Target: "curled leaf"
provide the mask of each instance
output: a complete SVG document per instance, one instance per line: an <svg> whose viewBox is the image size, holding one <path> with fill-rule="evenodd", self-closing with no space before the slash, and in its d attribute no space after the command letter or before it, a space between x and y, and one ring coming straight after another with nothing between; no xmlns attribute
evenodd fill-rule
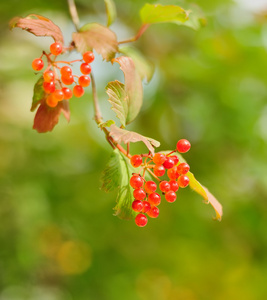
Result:
<svg viewBox="0 0 267 300"><path fill-rule="evenodd" d="M11 29L15 28L13 27L18 27L31 33L37 36L48 36L52 37L55 41L64 44L63 34L58 26L54 24L51 20L42 16L34 14L31 14L24 18L16 17L14 17L9 23L10 30Z"/></svg>
<svg viewBox="0 0 267 300"><path fill-rule="evenodd" d="M53 108L49 107L44 100L40 105L37 111L35 116L34 121L33 129L35 129L40 133L44 133L50 131L52 131L56 124L58 123L60 114L63 113L68 122L70 118L70 114L68 101L64 100L59 102L57 106Z"/></svg>
<svg viewBox="0 0 267 300"><path fill-rule="evenodd" d="M80 28L79 32L74 32L72 36L74 42L76 47L79 52L83 53L87 51L92 51L94 48L96 52L102 55L103 59L109 61L114 58L116 53L118 50L118 44L116 34L107 27L97 23L89 23Z"/></svg>
<svg viewBox="0 0 267 300"><path fill-rule="evenodd" d="M161 143L151 138L143 136L135 132L134 132L119 128L115 125L111 125L110 128L110 134L117 143L122 143L122 142L126 144L130 142L143 142L147 147L150 152L154 155L154 147L159 147Z"/></svg>
<svg viewBox="0 0 267 300"><path fill-rule="evenodd" d="M105 2L107 17L108 18L107 21L107 26L109 27L115 20L117 15L116 8L115 4L113 0L104 0Z"/></svg>
<svg viewBox="0 0 267 300"><path fill-rule="evenodd" d="M141 108L143 100L143 90L141 78L137 70L133 61L130 57L122 56L112 60L112 62L116 62L120 64L120 69L123 71L125 79L124 89L125 93L121 93L125 102L127 102L127 106L128 108L126 117L125 124L129 124L135 119L139 112Z"/></svg>

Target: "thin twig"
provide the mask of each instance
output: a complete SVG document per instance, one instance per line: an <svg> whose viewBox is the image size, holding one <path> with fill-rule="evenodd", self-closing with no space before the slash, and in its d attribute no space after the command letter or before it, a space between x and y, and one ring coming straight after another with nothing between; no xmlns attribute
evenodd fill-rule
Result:
<svg viewBox="0 0 267 300"><path fill-rule="evenodd" d="M68 4L71 17L74 25L77 31L79 30L79 22L80 24L79 17L77 11L77 10L74 0L68 0Z"/></svg>
<svg viewBox="0 0 267 300"><path fill-rule="evenodd" d="M95 115L95 120L97 124L99 124L103 122L103 121L102 117L98 100L98 96L97 95L95 79L93 74L91 72L90 74L92 86L93 99Z"/></svg>
<svg viewBox="0 0 267 300"><path fill-rule="evenodd" d="M150 169L146 169L156 180L161 181Z"/></svg>
<svg viewBox="0 0 267 300"><path fill-rule="evenodd" d="M118 42L118 44L122 44L132 42L137 41L147 29L149 26L149 24L143 24L140 28L136 35L133 37L127 40L122 41Z"/></svg>

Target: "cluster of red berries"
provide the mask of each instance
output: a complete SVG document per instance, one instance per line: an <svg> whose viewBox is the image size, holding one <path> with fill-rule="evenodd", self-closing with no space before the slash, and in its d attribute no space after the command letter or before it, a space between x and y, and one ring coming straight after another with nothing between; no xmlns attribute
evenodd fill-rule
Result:
<svg viewBox="0 0 267 300"><path fill-rule="evenodd" d="M32 64L32 68L36 71L41 71L44 66L44 62L41 58L45 55L47 59L48 66L43 73L43 88L47 95L46 100L47 105L51 107L56 107L59 101L66 100L72 98L73 94L77 97L83 96L84 92L84 87L90 86L90 79L91 67L90 63L94 62L94 55L92 51L88 51L83 54L83 59L69 62L63 61L56 61L57 56L63 53L64 48L61 43L57 42L50 45L50 53L48 54L44 52L41 57L33 60ZM80 66L80 70L83 75L79 76L72 74L72 70L70 66L73 62L78 62L76 61L82 62ZM71 84L75 83L73 90L65 86L73 85ZM67 64L67 66L60 67L58 64L63 64ZM57 73L57 69L60 70L60 78Z"/></svg>
<svg viewBox="0 0 267 300"><path fill-rule="evenodd" d="M140 227L144 227L148 221L146 214L152 218L157 218L159 214L158 206L161 202L161 195L156 192L158 187L163 194L167 202L173 203L177 199L176 192L178 191L179 187L184 188L189 185L189 177L186 175L191 167L186 163L180 163L177 155L173 155L176 151L183 153L188 152L191 146L188 140L182 139L177 142L175 150L167 154L157 153L152 157L150 154L146 155L133 155L131 158L131 163L133 167L141 167L143 170L143 174L135 173L132 176L130 180L130 185L134 190L133 192L134 200L132 204L132 209L138 213L135 219L136 225ZM159 182L159 187L155 181L145 181L145 175L146 170ZM158 178L162 176L167 173L168 180L162 180ZM145 162L142 161L145 156Z"/></svg>

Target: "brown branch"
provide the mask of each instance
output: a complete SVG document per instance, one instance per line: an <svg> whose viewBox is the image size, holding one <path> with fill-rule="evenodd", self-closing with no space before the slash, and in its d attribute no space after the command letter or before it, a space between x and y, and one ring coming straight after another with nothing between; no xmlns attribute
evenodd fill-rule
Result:
<svg viewBox="0 0 267 300"><path fill-rule="evenodd" d="M68 4L71 17L74 25L77 31L79 30L79 22L80 24L79 17L77 11L77 10L74 0L68 0Z"/></svg>

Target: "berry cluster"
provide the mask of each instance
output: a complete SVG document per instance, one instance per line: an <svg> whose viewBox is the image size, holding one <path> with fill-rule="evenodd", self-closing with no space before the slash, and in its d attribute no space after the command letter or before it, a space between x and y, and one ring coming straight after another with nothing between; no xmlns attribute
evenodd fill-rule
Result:
<svg viewBox="0 0 267 300"><path fill-rule="evenodd" d="M57 56L63 53L63 51L67 49L62 47L62 43L56 42L50 45L50 53L43 52L40 58L34 59L32 63L32 68L36 71L41 71L44 66L44 62L42 59L43 55L47 58L47 62L48 66L43 73L43 89L47 95L46 100L47 105L51 107L56 107L59 101L66 100L72 98L73 94L77 97L83 96L84 92L84 87L89 86L91 80L89 75L91 72L91 67L90 63L94 61L94 55L92 51L88 51L83 54L83 59L69 62L65 61L56 61ZM70 65L75 62L82 62L80 66L80 70L83 75L79 76L72 74L72 69ZM76 83L72 90L68 86ZM59 64L68 64L60 68ZM60 76L58 75L57 70L60 70Z"/></svg>
<svg viewBox="0 0 267 300"><path fill-rule="evenodd" d="M142 175L138 173L133 174L130 180L130 185L134 190L133 192L134 200L132 204L132 209L138 213L135 219L137 226L144 227L148 221L146 214L152 218L157 218L159 214L158 206L161 202L161 195L156 192L158 187L164 196L167 202L174 203L177 197L176 192L178 191L179 187L184 188L189 185L189 179L186 175L191 167L186 163L180 163L177 155L173 155L176 151L180 153L188 152L191 146L188 140L182 139L177 142L175 150L167 154L157 153L152 157L152 154L144 155L133 155L130 160L133 167L141 167L142 171ZM157 187L156 181L146 181L145 176L146 170L160 183ZM158 178L162 176L167 173L168 180L162 180ZM144 156L145 158L143 163Z"/></svg>

